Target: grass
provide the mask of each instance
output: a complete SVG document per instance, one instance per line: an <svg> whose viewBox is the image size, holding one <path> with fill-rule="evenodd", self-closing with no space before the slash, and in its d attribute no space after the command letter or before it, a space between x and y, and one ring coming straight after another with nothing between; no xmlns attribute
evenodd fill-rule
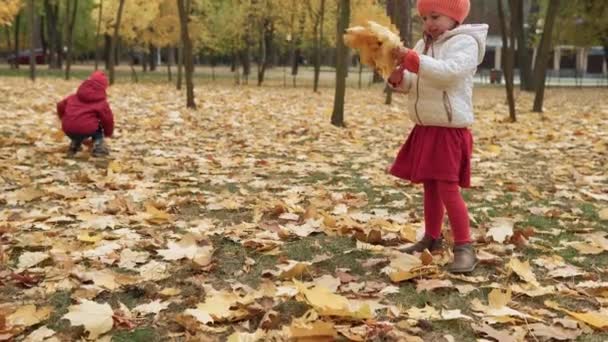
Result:
<svg viewBox="0 0 608 342"><path fill-rule="evenodd" d="M72 304L71 297L71 293L67 291L60 291L56 292L48 298L48 303L54 308L52 313L47 322L47 326L51 329L58 331L64 331L69 329L70 325L68 321L60 319L68 312L68 307Z"/></svg>
<svg viewBox="0 0 608 342"><path fill-rule="evenodd" d="M154 329L150 327L139 327L131 331L120 331L112 335L112 342L149 342L160 341L160 337Z"/></svg>
<svg viewBox="0 0 608 342"><path fill-rule="evenodd" d="M235 83L235 74L223 65L216 68L214 73L208 65L196 65L193 77L195 85L202 83L214 83L227 85ZM287 71L287 78L283 78L283 67L278 66L267 69L264 81L265 86L293 88L292 76ZM141 66L135 66L138 83L169 83L166 65L159 68L155 71L143 72ZM296 88L312 88L313 80L313 70L311 66L301 66L296 77ZM29 77L29 65L21 65L19 69L12 69L6 64L0 64L0 77ZM115 70L115 83L133 83L132 72L127 63L121 63ZM66 73L62 70L49 69L47 65L36 65L36 78L64 78ZM71 79L82 80L87 78L94 69L94 65L77 64L72 66L71 73ZM323 66L319 83L320 88L334 88L335 69ZM353 71L356 77L347 77L347 87L358 88L358 71ZM241 76L241 84L252 86L257 86L257 75L251 74L247 82ZM362 81L362 87L370 87L371 72L365 69ZM176 84L176 67L172 66L172 82ZM185 80L183 86L185 90Z"/></svg>

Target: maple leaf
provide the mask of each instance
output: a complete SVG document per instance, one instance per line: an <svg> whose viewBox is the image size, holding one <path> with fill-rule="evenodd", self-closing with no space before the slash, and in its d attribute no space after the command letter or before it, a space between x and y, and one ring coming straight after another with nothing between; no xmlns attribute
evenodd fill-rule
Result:
<svg viewBox="0 0 608 342"><path fill-rule="evenodd" d="M84 325L85 330L89 332L89 338L94 339L111 330L113 326L113 310L108 303L100 304L93 301L82 299L81 304L73 305L68 308L69 312L62 317L69 320L70 320L73 325Z"/></svg>

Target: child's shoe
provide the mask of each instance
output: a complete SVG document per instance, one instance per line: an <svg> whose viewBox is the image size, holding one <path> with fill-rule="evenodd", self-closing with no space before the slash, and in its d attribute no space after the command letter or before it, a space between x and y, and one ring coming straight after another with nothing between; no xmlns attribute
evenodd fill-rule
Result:
<svg viewBox="0 0 608 342"><path fill-rule="evenodd" d="M109 151L108 149L103 142L95 142L91 153L93 157L101 157L109 155Z"/></svg>
<svg viewBox="0 0 608 342"><path fill-rule="evenodd" d="M475 251L474 246L470 243L466 243L468 244L458 245L453 248L454 260L448 267L448 271L451 273L467 273L472 272L475 268L478 262Z"/></svg>
<svg viewBox="0 0 608 342"><path fill-rule="evenodd" d="M425 235L423 239L413 245L402 250L405 253L411 254L416 253L420 253L427 249L431 252L439 251L443 249L443 240L442 236L437 239L433 239L432 237Z"/></svg>
<svg viewBox="0 0 608 342"><path fill-rule="evenodd" d="M77 152L81 150L81 144L74 141L72 141L68 149L67 156L69 158L71 158L75 156Z"/></svg>

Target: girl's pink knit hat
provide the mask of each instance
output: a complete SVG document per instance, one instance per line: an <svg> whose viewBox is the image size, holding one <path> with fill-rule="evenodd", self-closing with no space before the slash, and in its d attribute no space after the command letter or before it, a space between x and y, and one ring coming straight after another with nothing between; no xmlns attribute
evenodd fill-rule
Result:
<svg viewBox="0 0 608 342"><path fill-rule="evenodd" d="M431 12L436 12L443 15L447 16L455 20L461 24L468 15L470 10L470 0L419 0L417 5L419 14L422 16L427 15Z"/></svg>

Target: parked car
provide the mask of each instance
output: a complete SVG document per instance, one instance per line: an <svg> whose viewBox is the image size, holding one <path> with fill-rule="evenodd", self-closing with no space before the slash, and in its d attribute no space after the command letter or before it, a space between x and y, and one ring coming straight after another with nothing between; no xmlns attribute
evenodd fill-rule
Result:
<svg viewBox="0 0 608 342"><path fill-rule="evenodd" d="M18 53L17 60L18 64L24 64L26 65L30 63L30 50L25 50ZM42 49L34 49L34 55L36 64L46 64L46 55ZM6 61L10 64L15 64L15 54L9 54Z"/></svg>

